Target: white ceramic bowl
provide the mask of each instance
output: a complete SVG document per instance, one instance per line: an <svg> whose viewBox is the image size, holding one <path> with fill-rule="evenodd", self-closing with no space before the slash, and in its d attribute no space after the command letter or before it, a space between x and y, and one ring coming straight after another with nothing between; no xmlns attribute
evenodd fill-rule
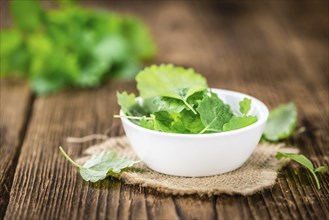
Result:
<svg viewBox="0 0 329 220"><path fill-rule="evenodd" d="M121 118L125 132L134 150L138 156L147 166L156 171L166 174L179 176L196 177L215 175L231 171L240 167L251 155L259 141L263 132L269 113L268 109L262 102L255 98L245 94L228 90L212 89L212 92L216 93L225 103L229 104L234 112L239 112L239 102L245 97L252 99L252 106L249 114L258 116L258 121L251 125L240 129L222 133L204 134L177 134L155 131L140 127L132 122L125 118Z"/></svg>

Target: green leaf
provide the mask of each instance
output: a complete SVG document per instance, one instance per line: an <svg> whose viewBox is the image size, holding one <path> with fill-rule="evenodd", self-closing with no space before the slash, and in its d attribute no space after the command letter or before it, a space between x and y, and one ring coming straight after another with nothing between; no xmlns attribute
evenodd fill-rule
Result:
<svg viewBox="0 0 329 220"><path fill-rule="evenodd" d="M320 189L321 187L317 175L316 177L316 172L326 172L326 168L322 166L315 169L312 163L308 158L301 154L287 153L277 152L276 156L275 156L278 160L282 158L288 158L293 160L297 162L305 167L310 171L314 178L316 182L317 188Z"/></svg>
<svg viewBox="0 0 329 220"><path fill-rule="evenodd" d="M189 133L197 134L201 132L205 127L203 124L199 115L195 115L193 112L186 110L182 110L184 111L180 112L180 118L185 129L189 131Z"/></svg>
<svg viewBox="0 0 329 220"><path fill-rule="evenodd" d="M197 92L192 95L188 97L187 102L188 103L194 108L197 108L199 104L203 98L204 96L209 95L209 92L207 88L206 90L205 90L198 92Z"/></svg>
<svg viewBox="0 0 329 220"><path fill-rule="evenodd" d="M175 118L174 116L174 120L171 126L171 130L170 132L174 133L183 134L190 133L186 128L183 122L179 116L177 114Z"/></svg>
<svg viewBox="0 0 329 220"><path fill-rule="evenodd" d="M29 53L33 56L37 56L38 59L41 56L46 56L48 57L54 52L56 45L53 45L52 39L45 35L41 33L36 33L38 34L31 34L27 39L27 49Z"/></svg>
<svg viewBox="0 0 329 220"><path fill-rule="evenodd" d="M149 31L141 21L135 17L129 16L128 16L123 19L122 24L122 29L121 27L122 33L132 44L131 51L131 52L141 59L146 60L151 58L155 55L156 51L156 46Z"/></svg>
<svg viewBox="0 0 329 220"><path fill-rule="evenodd" d="M153 129L158 131L172 133L190 133L188 129L185 126L180 113L171 113L171 114L165 111L159 111L161 112L156 112L152 115L154 116L153 121L154 126Z"/></svg>
<svg viewBox="0 0 329 220"><path fill-rule="evenodd" d="M232 118L233 114L231 110L229 105L224 104L223 101L220 100L216 94L212 93L211 96L206 95L199 104L197 108L197 110L200 115L201 120L203 124L206 127L199 133L210 132L221 132L224 124L226 123Z"/></svg>
<svg viewBox="0 0 329 220"><path fill-rule="evenodd" d="M283 153L279 152L276 154L276 158L278 159L285 158L289 158L294 160L304 166L308 169L312 171L314 170L314 167L311 161L303 155L299 154L291 153Z"/></svg>
<svg viewBox="0 0 329 220"><path fill-rule="evenodd" d="M321 166L317 168L313 171L316 172L320 173L324 173L328 172L328 171L327 167L323 166Z"/></svg>
<svg viewBox="0 0 329 220"><path fill-rule="evenodd" d="M35 76L29 80L32 86L34 92L40 95L45 94L47 94L64 88L66 84L65 80L55 79L50 76L47 77L38 75L39 76Z"/></svg>
<svg viewBox="0 0 329 220"><path fill-rule="evenodd" d="M223 131L227 131L236 130L241 128L246 127L256 122L257 121L257 117L255 116L242 116L240 117L232 118L229 122L224 124L223 127Z"/></svg>
<svg viewBox="0 0 329 220"><path fill-rule="evenodd" d="M190 109L196 114L195 110L187 103L187 99L192 95L197 92L204 90L208 88L206 80L199 74L195 73L193 69L185 69L182 67L176 67L171 64L165 65L163 64L159 66L153 65L144 69L136 76L137 86L141 97L145 99L153 98L157 96L161 96L165 97L174 98L183 101L186 106Z"/></svg>
<svg viewBox="0 0 329 220"><path fill-rule="evenodd" d="M251 99L245 98L240 102L239 101L240 109L239 108L240 112L244 115L248 115L247 114L249 111L251 107Z"/></svg>
<svg viewBox="0 0 329 220"><path fill-rule="evenodd" d="M41 24L41 17L43 12L41 6L40 2L35 0L11 0L10 3L10 7L11 13L16 24L20 29L29 31L34 30Z"/></svg>
<svg viewBox="0 0 329 220"><path fill-rule="evenodd" d="M154 115L155 116L154 121L154 129L158 131L173 133L173 128L172 130L171 126L174 121L174 120L170 114L168 112L164 111L159 111L161 112L155 112Z"/></svg>
<svg viewBox="0 0 329 220"><path fill-rule="evenodd" d="M92 40L88 40L88 34L81 32L82 36L87 35L86 37L87 39L82 38L81 41L78 37L77 41L79 46L80 47L76 46L77 52L81 53L79 59L81 70L78 77L74 79L74 85L81 87L91 87L100 85L103 78L108 77L108 72L111 72L111 75L115 75L117 73L111 71L113 67L118 63L122 62L122 60L126 59L128 51L128 46L125 40L116 35L110 36L103 36L95 42ZM83 47L82 51L79 51L81 46ZM90 45L85 47L83 44ZM73 43L76 44L76 42Z"/></svg>
<svg viewBox="0 0 329 220"><path fill-rule="evenodd" d="M95 182L102 180L109 176L118 177L122 171L130 167L139 162L140 161L135 161L118 157L115 152L105 152L99 155L95 156L90 159L82 166L73 161L65 152L60 146L60 152L74 165L79 168L81 177L86 181Z"/></svg>
<svg viewBox="0 0 329 220"><path fill-rule="evenodd" d="M156 97L144 100L143 106L149 110L151 112L166 111L170 113L175 112L179 113L180 112L184 109L186 109L186 108L185 104L181 101L180 100L171 98L165 97L156 96Z"/></svg>
<svg viewBox="0 0 329 220"><path fill-rule="evenodd" d="M2 30L0 33L0 42L4 42L6 43L1 43L0 51L0 55L3 56L4 56L11 53L21 46L22 42L22 34L16 29L11 29L7 30Z"/></svg>
<svg viewBox="0 0 329 220"><path fill-rule="evenodd" d="M105 62L109 61L114 62L122 62L128 56L129 50L129 44L125 39L118 35L111 35L105 37L96 44L92 50L93 54L99 59L103 60Z"/></svg>
<svg viewBox="0 0 329 220"><path fill-rule="evenodd" d="M151 130L155 130L154 125L154 119L150 119L152 120L145 118L147 117L143 117L141 118L143 119L139 120L138 125L140 125L140 126Z"/></svg>
<svg viewBox="0 0 329 220"><path fill-rule="evenodd" d="M120 106L123 112L128 116L134 116L141 117L150 115L149 111L138 103L136 100L136 97L134 93L128 94L127 92L123 92L121 93L117 92L117 97L118 103Z"/></svg>
<svg viewBox="0 0 329 220"><path fill-rule="evenodd" d="M132 107L139 104L137 103L136 98L136 97L134 93L128 94L128 93L124 91L125 92L119 93L121 92L117 92L117 99L118 103L120 106L122 111L127 115L132 115L131 110Z"/></svg>
<svg viewBox="0 0 329 220"><path fill-rule="evenodd" d="M0 76L4 76L6 75L19 73L25 75L26 73L27 66L29 55L26 51L21 51L24 47L22 33L15 29L10 29L8 30L2 30L0 33L0 40L1 44L0 49Z"/></svg>
<svg viewBox="0 0 329 220"><path fill-rule="evenodd" d="M297 119L297 111L296 107L294 103L290 103L288 104L279 106L279 107L271 111L267 122L265 130L263 134L264 138L269 141L277 141L288 137L292 134L296 127Z"/></svg>
<svg viewBox="0 0 329 220"><path fill-rule="evenodd" d="M135 77L136 74L140 71L141 67L141 66L140 62L136 59L127 59L129 60L124 60L119 64L114 66L112 71L118 79L129 80ZM109 76L113 76L113 73L112 75Z"/></svg>
<svg viewBox="0 0 329 220"><path fill-rule="evenodd" d="M65 57L56 50L52 53L44 56L35 56L35 58L32 62L30 66L30 72L29 79L32 86L33 91L39 94L46 94L57 91L63 89L69 85L72 79L78 75L78 69L75 56L67 54Z"/></svg>

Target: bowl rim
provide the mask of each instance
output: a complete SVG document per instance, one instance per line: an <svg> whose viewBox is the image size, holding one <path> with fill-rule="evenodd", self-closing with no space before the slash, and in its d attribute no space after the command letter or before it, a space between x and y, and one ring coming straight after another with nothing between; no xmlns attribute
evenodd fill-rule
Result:
<svg viewBox="0 0 329 220"><path fill-rule="evenodd" d="M121 121L129 126L144 132L156 135L172 137L180 137L197 138L220 137L224 136L228 136L244 132L255 128L261 125L267 121L269 115L269 111L267 107L263 102L258 99L254 97L244 93L231 90L222 89L210 88L211 91L216 93L217 94L229 94L237 96L242 96L242 98L246 97L252 99L252 103L254 103L254 105L259 106L259 110L262 117L257 120L258 121L246 127L235 130L223 132L214 133L206 134L185 134L173 133L157 131L141 127L141 126L137 125L129 120L129 119L122 117L121 116ZM123 116L125 115L121 109L120 111L120 115Z"/></svg>

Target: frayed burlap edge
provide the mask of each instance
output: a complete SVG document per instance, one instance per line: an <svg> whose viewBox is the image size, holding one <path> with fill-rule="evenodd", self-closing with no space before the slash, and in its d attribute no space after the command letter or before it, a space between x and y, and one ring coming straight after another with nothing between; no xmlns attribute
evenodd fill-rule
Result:
<svg viewBox="0 0 329 220"><path fill-rule="evenodd" d="M259 143L254 152L247 162L240 168L231 172L214 176L204 177L197 177L193 178L172 176L159 173L148 168L145 164L141 163L137 164L138 171L132 169L121 174L121 180L128 184L152 188L162 193L177 195L186 195L197 194L201 196L209 196L223 194L234 195L232 194L250 195L262 190L275 186L278 171L290 161L287 158L279 161L275 159L276 152L297 153L299 149L287 147L281 144L272 144L264 142L265 143ZM83 163L92 156L100 153L104 151L108 151L115 150L119 156L131 159L138 159L130 146L129 142L125 136L120 137L112 137L101 143L87 148L84 152L85 156L78 159L78 163Z"/></svg>

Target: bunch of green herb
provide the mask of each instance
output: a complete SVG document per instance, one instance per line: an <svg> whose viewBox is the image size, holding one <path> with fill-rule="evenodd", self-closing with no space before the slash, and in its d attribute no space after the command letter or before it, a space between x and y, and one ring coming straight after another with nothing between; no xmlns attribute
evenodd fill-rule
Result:
<svg viewBox="0 0 329 220"><path fill-rule="evenodd" d="M155 53L155 45L145 25L135 17L129 16L120 16L112 12L85 9L64 0L60 1L61 8L45 10L39 1L33 1L11 0L10 5L11 13L15 26L9 29L0 31L0 56L1 60L0 71L0 76L15 75L21 76L29 80L32 88L38 95L57 91L69 87L94 87L100 85L102 81L111 77L132 78L140 69L141 61L152 58Z"/></svg>
<svg viewBox="0 0 329 220"><path fill-rule="evenodd" d="M239 103L240 107L240 112L236 113L232 111L231 107L223 102L219 97L208 88L206 79L192 69L186 69L182 67L176 67L170 64L164 65L157 66L154 65L146 68L136 75L137 87L140 94L140 100L136 99L136 95L125 92L117 93L118 103L125 114L125 117L142 127L163 132L187 134L209 133L230 131L245 127L254 123L257 121L257 117L248 115L251 105L251 99L245 98Z"/></svg>

